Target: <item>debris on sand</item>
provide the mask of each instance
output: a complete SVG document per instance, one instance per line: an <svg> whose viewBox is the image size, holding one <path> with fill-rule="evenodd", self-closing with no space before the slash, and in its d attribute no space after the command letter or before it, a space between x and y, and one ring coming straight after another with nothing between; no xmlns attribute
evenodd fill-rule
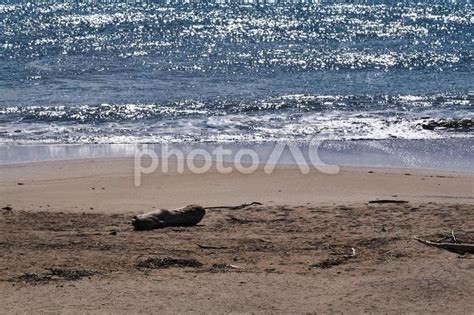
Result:
<svg viewBox="0 0 474 315"><path fill-rule="evenodd" d="M26 273L14 279L14 280L23 282L32 283L44 283L52 281L58 281L62 280L67 281L73 281L78 280L82 278L92 276L97 273L93 271L81 270L67 269L49 268L47 272L43 273Z"/></svg>
<svg viewBox="0 0 474 315"><path fill-rule="evenodd" d="M226 249L229 247L221 246L214 246L210 245L196 244L199 248L206 249Z"/></svg>
<svg viewBox="0 0 474 315"><path fill-rule="evenodd" d="M367 203L372 204L384 204L389 203L404 204L409 202L405 200L385 199L378 199L376 200L372 200Z"/></svg>
<svg viewBox="0 0 474 315"><path fill-rule="evenodd" d="M327 269L336 266L340 265L346 262L348 260L345 258L328 258L318 263L310 265L310 268L314 268Z"/></svg>
<svg viewBox="0 0 474 315"><path fill-rule="evenodd" d="M243 209L250 206L258 206L263 204L259 202L252 202L250 203L245 203L240 205L234 206L218 206L206 207L206 209L223 209L234 210L238 210Z"/></svg>
<svg viewBox="0 0 474 315"><path fill-rule="evenodd" d="M474 254L474 244L468 243L445 243L426 240L419 238L415 236L414 239L421 243L422 243L429 246L435 247L463 255L467 253L472 254Z"/></svg>
<svg viewBox="0 0 474 315"><path fill-rule="evenodd" d="M228 223L244 224L248 224L253 222L255 222L251 220L238 218L234 216L230 215L228 215L226 219Z"/></svg>
<svg viewBox="0 0 474 315"><path fill-rule="evenodd" d="M381 238L378 237L374 238L369 238L363 239L355 243L359 247L361 247L367 249L375 249L386 246L395 241L399 240L399 238L397 237L388 238L382 237Z"/></svg>
<svg viewBox="0 0 474 315"><path fill-rule="evenodd" d="M16 280L23 282L48 282L53 280L51 275L48 273L25 273L22 275L17 277Z"/></svg>
<svg viewBox="0 0 474 315"><path fill-rule="evenodd" d="M195 226L201 221L205 214L205 210L202 206L196 205L188 205L186 207L174 210L161 209L140 215L134 216L132 220L132 224L135 230L149 230L170 227L184 227Z"/></svg>
<svg viewBox="0 0 474 315"><path fill-rule="evenodd" d="M346 262L350 259L355 257L356 256L356 252L354 248L351 248L351 254L346 254L341 257L335 258L329 258L322 261L318 263L311 265L310 264L310 268L314 268L327 269L336 266L340 265Z"/></svg>
<svg viewBox="0 0 474 315"><path fill-rule="evenodd" d="M206 272L216 273L235 272L241 272L246 271L244 267L232 264L222 263L215 263L209 268L201 271Z"/></svg>
<svg viewBox="0 0 474 315"><path fill-rule="evenodd" d="M9 205L6 206L1 209L7 211L11 211L14 209Z"/></svg>
<svg viewBox="0 0 474 315"><path fill-rule="evenodd" d="M237 269L243 269L245 268L236 265L230 264L216 263L218 264L213 264L211 268L214 270L220 270Z"/></svg>
<svg viewBox="0 0 474 315"><path fill-rule="evenodd" d="M141 268L156 269L168 268L171 267L184 268L188 267L193 268L198 268L202 266L202 263L194 259L187 259L173 258L168 257L164 258L149 258L145 260L138 263L137 267Z"/></svg>
<svg viewBox="0 0 474 315"><path fill-rule="evenodd" d="M87 277L93 276L96 272L84 270L59 269L55 268L50 268L49 271L52 276L60 278L66 280L78 280L82 278Z"/></svg>

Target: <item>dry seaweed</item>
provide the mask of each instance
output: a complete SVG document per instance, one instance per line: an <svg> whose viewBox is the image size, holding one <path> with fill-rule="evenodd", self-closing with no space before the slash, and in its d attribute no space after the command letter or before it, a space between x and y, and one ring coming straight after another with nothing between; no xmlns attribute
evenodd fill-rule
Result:
<svg viewBox="0 0 474 315"><path fill-rule="evenodd" d="M73 281L78 280L85 277L89 277L94 275L97 273L94 271L81 270L73 269L69 269L49 268L47 272L41 273L24 273L13 280L30 283L44 283L52 281L62 281L60 280L69 281Z"/></svg>
<svg viewBox="0 0 474 315"><path fill-rule="evenodd" d="M143 268L154 269L170 268L171 267L184 268L188 267L193 268L198 268L202 266L202 263L194 259L185 259L165 257L166 258L149 258L145 260L138 263L137 267Z"/></svg>

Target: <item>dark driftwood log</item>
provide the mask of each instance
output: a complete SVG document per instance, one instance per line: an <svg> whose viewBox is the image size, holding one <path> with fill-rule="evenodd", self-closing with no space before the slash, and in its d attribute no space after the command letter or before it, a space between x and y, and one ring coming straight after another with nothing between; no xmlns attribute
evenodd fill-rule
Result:
<svg viewBox="0 0 474 315"><path fill-rule="evenodd" d="M449 251L461 254L464 254L469 253L474 254L474 244L468 244L446 243L439 243L421 239L417 237L414 237L414 239L426 245L435 247Z"/></svg>
<svg viewBox="0 0 474 315"><path fill-rule="evenodd" d="M408 203L408 201L402 200L383 199L377 199L379 200L372 200L367 203L372 204L379 204L392 203L401 204Z"/></svg>
<svg viewBox="0 0 474 315"><path fill-rule="evenodd" d="M170 227L189 226L193 226L199 223L205 215L205 210L203 207L196 205L189 205L181 209L171 210L162 209L139 215L133 217L132 222L135 230L149 230Z"/></svg>

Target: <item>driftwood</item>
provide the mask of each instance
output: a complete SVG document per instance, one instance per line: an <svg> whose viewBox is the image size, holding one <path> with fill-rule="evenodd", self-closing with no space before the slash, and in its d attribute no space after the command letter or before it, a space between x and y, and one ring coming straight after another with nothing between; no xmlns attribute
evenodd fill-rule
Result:
<svg viewBox="0 0 474 315"><path fill-rule="evenodd" d="M245 203L240 205L234 206L218 206L206 207L206 209L221 209L223 208L233 210L237 210L245 208L249 206L256 205L262 205L262 203L258 202L250 202L252 203L245 204Z"/></svg>
<svg viewBox="0 0 474 315"><path fill-rule="evenodd" d="M408 203L408 201L402 200L383 199L379 199L377 200L372 200L367 203L372 204L379 204L392 203L401 204Z"/></svg>
<svg viewBox="0 0 474 315"><path fill-rule="evenodd" d="M157 229L167 227L193 226L201 221L205 214L205 209L221 209L223 208L233 210L242 209L254 205L263 205L258 202L251 202L251 203L234 206L216 206L203 208L203 207L196 205L190 205L180 209L170 210L162 209L132 217L132 224L136 230L146 230Z"/></svg>
<svg viewBox="0 0 474 315"><path fill-rule="evenodd" d="M197 244L198 247L204 249L227 249L227 247L221 246L215 246L207 245Z"/></svg>
<svg viewBox="0 0 474 315"><path fill-rule="evenodd" d="M462 255L467 253L474 254L474 244L461 243L447 243L435 242L421 239L415 236L414 239L426 245L435 247L446 250L452 252L457 253Z"/></svg>
<svg viewBox="0 0 474 315"><path fill-rule="evenodd" d="M170 227L193 226L199 223L205 215L205 209L198 205L189 205L181 209L171 210L162 209L132 217L132 224L136 230L149 230Z"/></svg>

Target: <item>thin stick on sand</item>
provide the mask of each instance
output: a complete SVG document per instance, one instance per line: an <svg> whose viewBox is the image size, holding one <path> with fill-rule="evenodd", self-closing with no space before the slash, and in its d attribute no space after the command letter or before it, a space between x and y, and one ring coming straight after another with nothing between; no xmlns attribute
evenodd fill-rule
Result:
<svg viewBox="0 0 474 315"><path fill-rule="evenodd" d="M258 202L250 202L252 203L245 204L245 203L240 205L234 206L219 206L205 207L205 209L221 209L223 208L232 210L236 210L245 208L252 205L262 205L262 203Z"/></svg>

